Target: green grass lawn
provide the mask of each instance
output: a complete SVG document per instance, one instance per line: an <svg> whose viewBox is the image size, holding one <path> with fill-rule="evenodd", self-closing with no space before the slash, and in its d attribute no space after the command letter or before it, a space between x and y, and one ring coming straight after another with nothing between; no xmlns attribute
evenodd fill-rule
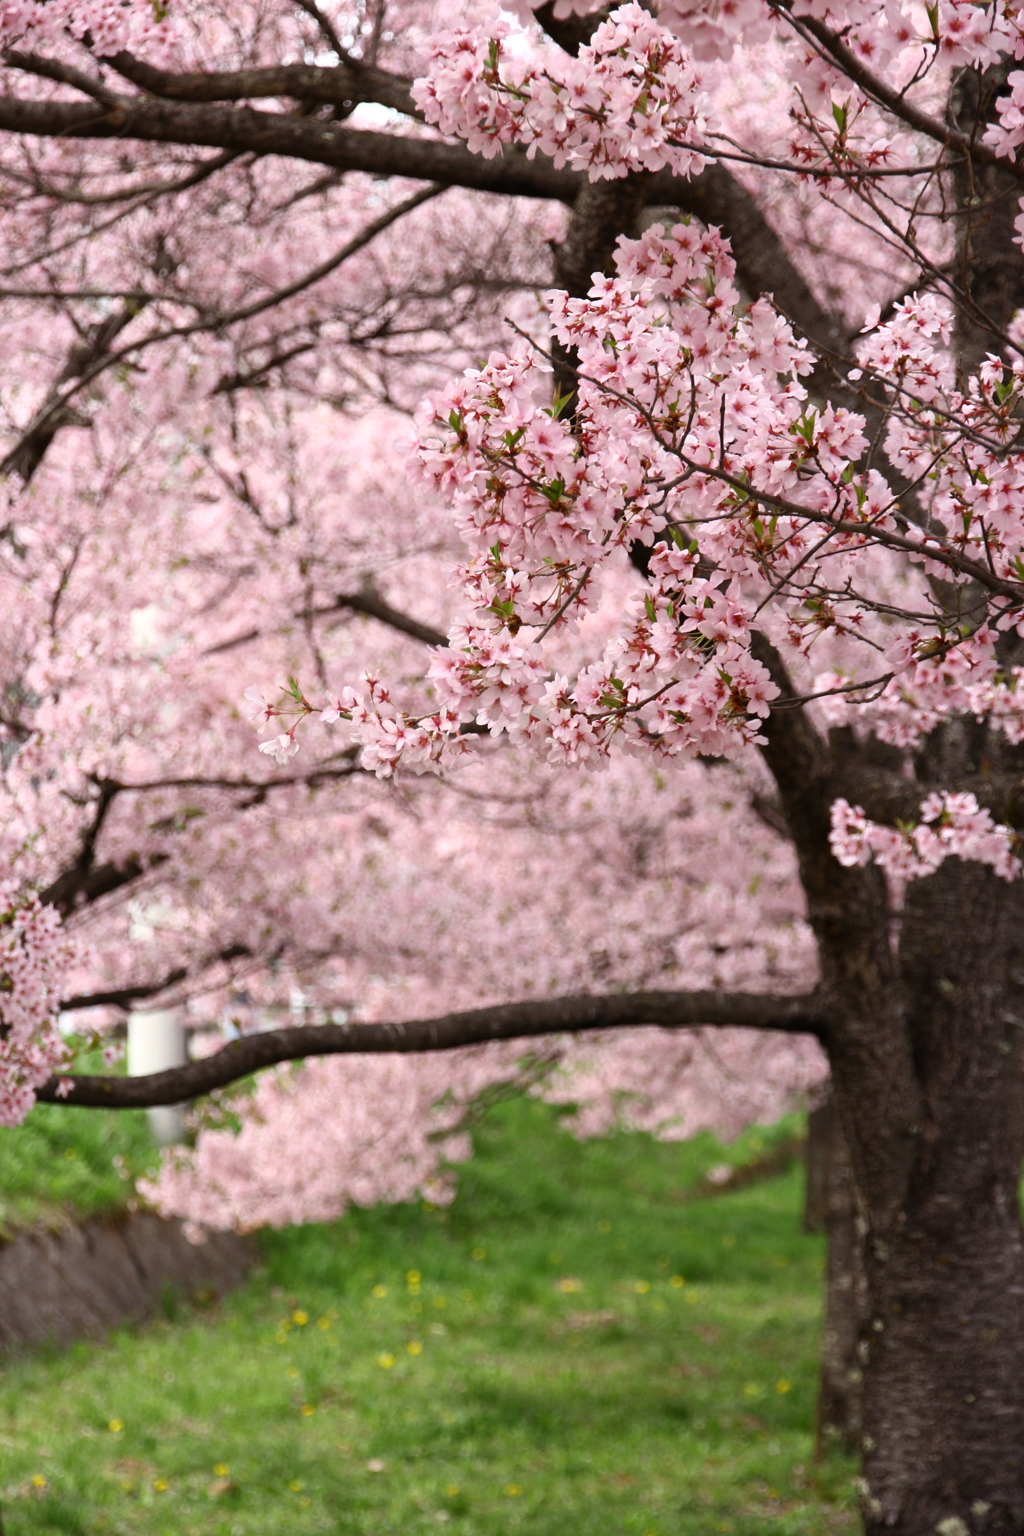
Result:
<svg viewBox="0 0 1024 1536"><path fill-rule="evenodd" d="M63 1220L123 1207L133 1190L134 1178L156 1167L157 1157L143 1111L113 1112L37 1104L24 1124L16 1128L0 1128L0 1240L31 1226L59 1224ZM88 1060L82 1070L99 1068Z"/></svg>
<svg viewBox="0 0 1024 1536"><path fill-rule="evenodd" d="M748 1159L792 1127L747 1136L725 1154L708 1138L673 1146L632 1135L581 1145L558 1128L551 1110L517 1100L492 1108L475 1134L479 1154L459 1172L459 1196L448 1211L409 1206L354 1213L338 1224L264 1235L264 1266L244 1289L202 1313L186 1307L152 1326L60 1354L14 1361L0 1375L0 1463L6 1536L96 1532L143 1536L380 1536L452 1529L453 1536L714 1536L813 1536L854 1531L851 1464L811 1460L823 1245L800 1230L800 1168L732 1194L694 1200L693 1189L710 1163Z"/></svg>

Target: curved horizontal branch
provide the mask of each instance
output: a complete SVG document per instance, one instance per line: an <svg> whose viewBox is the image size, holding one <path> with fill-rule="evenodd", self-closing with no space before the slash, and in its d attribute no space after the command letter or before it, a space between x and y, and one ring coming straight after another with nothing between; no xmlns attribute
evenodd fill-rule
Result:
<svg viewBox="0 0 1024 1536"><path fill-rule="evenodd" d="M345 64L327 67L303 64L293 64L228 71L198 71L182 73L159 69L123 51L104 60L125 78L155 97L192 103L284 98L350 107L360 102L374 102L413 118L422 117L409 94L412 81L366 65Z"/></svg>
<svg viewBox="0 0 1024 1536"><path fill-rule="evenodd" d="M177 1103L227 1086L262 1068L311 1056L376 1053L419 1053L550 1034L645 1025L679 1028L713 1025L750 1027L823 1037L828 1021L823 1003L815 995L799 996L656 991L630 994L583 995L499 1005L404 1023L304 1026L243 1037L211 1056L182 1067L135 1078L72 1075L52 1078L37 1091L39 1101L88 1107L135 1108Z"/></svg>
<svg viewBox="0 0 1024 1536"><path fill-rule="evenodd" d="M560 171L539 157L531 161L515 150L489 161L462 147L435 140L349 128L335 122L241 107L173 102L149 97L129 97L111 111L91 102L36 101L7 95L0 97L0 131L49 138L127 140L209 147L259 155L275 154L329 166L341 171L362 171L375 176L397 176L484 191L572 202L584 179L579 173Z"/></svg>

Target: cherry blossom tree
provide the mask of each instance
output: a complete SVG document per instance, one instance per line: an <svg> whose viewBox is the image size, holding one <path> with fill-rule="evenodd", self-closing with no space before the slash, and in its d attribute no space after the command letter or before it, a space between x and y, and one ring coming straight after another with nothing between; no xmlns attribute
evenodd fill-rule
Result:
<svg viewBox="0 0 1024 1536"><path fill-rule="evenodd" d="M411 1023L320 1024L246 1037L177 1072L127 1083L24 1068L27 1088L80 1103L163 1103L224 1086L257 1067L307 1055L403 1054L620 1025L740 1025L816 1036L826 1048L864 1244L864 1520L869 1536L1024 1532L1024 1262L1018 1193L1021 1164L1020 918L1022 549L1020 419L1022 35L1014 3L828 7L824 0L669 1L656 16L631 3L609 14L563 1L510 15L468 4L453 28L425 6L186 8L157 20L148 7L26 1L4 11L3 165L12 254L2 282L21 362L5 393L13 503L4 558L35 610L12 642L6 730L19 878L94 933L111 981L64 999L98 1004L224 981L287 932L288 965L332 960L338 937L303 915L327 912L340 860L321 801L328 779L350 779L357 795L445 795L410 778L432 769L453 786L511 755L561 774L628 761L651 774L730 773L791 844L814 948L814 974L660 990L537 992ZM330 628L359 612L435 649L427 666ZM211 679L246 648L236 681L268 735L260 759ZM134 982L124 919L174 964ZM237 902L239 826L255 811L259 865ZM364 469L336 439L338 409L362 412ZM316 482L353 488L337 518L316 518ZM277 578L277 634L255 619L254 588ZM410 475L389 421L417 409ZM157 889L162 869L178 902L112 898ZM209 882L210 906L188 896L190 878ZM301 872L320 867L325 888L311 896ZM281 650L297 659L281 691Z"/></svg>

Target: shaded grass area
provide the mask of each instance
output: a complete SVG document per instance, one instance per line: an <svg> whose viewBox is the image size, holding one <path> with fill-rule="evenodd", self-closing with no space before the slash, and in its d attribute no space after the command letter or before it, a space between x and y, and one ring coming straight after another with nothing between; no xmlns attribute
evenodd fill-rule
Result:
<svg viewBox="0 0 1024 1536"><path fill-rule="evenodd" d="M416 1205L355 1212L339 1223L264 1235L264 1266L247 1287L204 1314L187 1310L133 1334L11 1364L0 1377L0 1427L6 1536L101 1532L165 1536L378 1536L450 1529L461 1536L708 1536L811 1536L855 1530L850 1465L812 1463L810 1438L820 1306L822 1244L801 1231L802 1170L705 1201L689 1197L712 1163L748 1161L794 1128L749 1134L726 1152L709 1138L671 1146L633 1135L580 1145L559 1128L552 1110L514 1100L491 1109L476 1132L477 1157L459 1172L459 1197L447 1211Z"/></svg>

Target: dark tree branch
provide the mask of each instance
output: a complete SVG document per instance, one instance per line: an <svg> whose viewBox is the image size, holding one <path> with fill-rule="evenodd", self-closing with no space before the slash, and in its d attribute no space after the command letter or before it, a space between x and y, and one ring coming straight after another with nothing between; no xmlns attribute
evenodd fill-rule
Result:
<svg viewBox="0 0 1024 1536"><path fill-rule="evenodd" d="M166 863L170 856L166 853L155 853L145 860L132 858L118 864L112 862L84 868L77 866L64 872L47 887L39 892L39 901L55 906L65 917L77 908L98 901L103 897L136 882L146 874Z"/></svg>
<svg viewBox="0 0 1024 1536"><path fill-rule="evenodd" d="M374 220L325 261L284 287L235 310L154 331L119 349L110 351L110 341L128 324L142 306L125 305L123 311L100 326L86 348L75 348L68 365L30 426L0 464L0 474L18 471L27 482L59 428L72 421L86 426L90 423L69 408L71 399L107 369L160 342L216 331L244 322L284 302L324 279L405 215L444 192L446 187L434 185L420 190Z"/></svg>
<svg viewBox="0 0 1024 1536"><path fill-rule="evenodd" d="M445 634L393 608L385 601L371 584L367 584L359 594L339 594L330 604L304 609L293 615L294 622L301 622L333 616L341 612L348 611L371 617L425 644L438 647L448 647L448 639ZM207 648L203 655L215 655L231 650L260 638L266 631L254 628Z"/></svg>
<svg viewBox="0 0 1024 1536"><path fill-rule="evenodd" d="M98 1006L112 1006L127 1009L134 1003L155 997L186 980L189 976L219 963L229 963L234 960L251 958L252 952L247 945L233 944L193 965L176 967L159 980L128 987L72 996L60 1002L61 1012L79 1011ZM101 1078L97 1082L107 1081Z"/></svg>
<svg viewBox="0 0 1024 1536"><path fill-rule="evenodd" d="M57 432L64 426L87 427L91 424L88 417L70 405L68 391L62 387L92 378L102 361L110 357L114 342L146 306L147 299L127 301L114 313L92 328L86 339L72 348L65 367L49 392L46 401L22 436L0 463L0 475L16 474L26 486L38 468Z"/></svg>
<svg viewBox="0 0 1024 1536"><path fill-rule="evenodd" d="M89 1107L144 1107L177 1103L227 1086L260 1069L286 1061L321 1055L437 1051L500 1040L525 1039L541 1035L654 1024L673 1029L709 1025L738 1026L823 1036L829 1023L824 1008L814 995L796 997L712 992L650 992L599 996L575 996L494 1006L408 1023L306 1026L247 1036L228 1045L214 1055L176 1069L137 1078L70 1076L50 1079L37 1093L39 1100ZM59 1092L60 1083L71 1084L65 1095Z"/></svg>
<svg viewBox="0 0 1024 1536"><path fill-rule="evenodd" d="M336 606L374 619L429 646L446 648L450 642L445 634L391 607L376 591L372 586L368 586L359 594L339 595L335 600Z"/></svg>
<svg viewBox="0 0 1024 1536"><path fill-rule="evenodd" d="M351 61L334 67L294 64L229 71L198 71L180 74L155 68L123 51L105 60L121 75L152 96L175 101L197 103L283 98L350 108L360 102L375 102L414 119L422 118L410 94L411 80Z"/></svg>
<svg viewBox="0 0 1024 1536"><path fill-rule="evenodd" d="M457 145L346 127L338 123L242 107L181 103L139 96L110 111L89 103L47 102L0 96L0 131L49 138L155 142L207 147L261 155L275 154L329 166L342 171L360 171L383 177L398 176L514 196L527 196L571 202L585 179L578 173L555 170L549 161L508 150L499 158L486 160Z"/></svg>
<svg viewBox="0 0 1024 1536"><path fill-rule="evenodd" d="M365 773L355 760L359 749L353 746L337 756L342 760L322 763L306 772L260 779L207 776L181 776L136 783L107 779L100 781L100 793L93 821L85 830L78 859L38 894L41 903L53 905L65 916L135 882L165 864L172 855L158 850L143 858L135 856L118 863L95 864L95 850L101 827L117 794L145 794L177 789L224 790L242 795L242 808L264 803L272 790L297 787L312 789ZM173 829L175 818L173 813L154 827L159 831Z"/></svg>

